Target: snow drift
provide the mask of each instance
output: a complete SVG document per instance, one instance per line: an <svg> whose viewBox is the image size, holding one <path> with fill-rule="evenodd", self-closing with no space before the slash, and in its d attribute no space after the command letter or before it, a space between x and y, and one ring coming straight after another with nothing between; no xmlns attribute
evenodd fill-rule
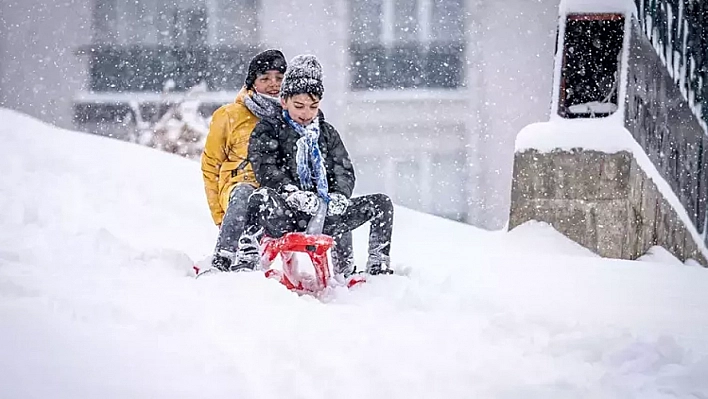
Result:
<svg viewBox="0 0 708 399"><path fill-rule="evenodd" d="M411 269L410 276L381 276L356 289L335 291L324 301L298 296L256 273L225 274L198 280L189 277L191 263L210 254L217 233L206 207L198 164L172 155L115 140L56 129L14 112L0 109L0 386L3 398L149 398L207 397L272 398L295 397L320 398L555 398L708 397L708 270L684 265L662 254L640 262L601 259L567 240L546 225L530 223L508 233L486 231L396 207L392 257L396 266ZM356 231L355 247L358 264L364 264L366 231Z"/></svg>

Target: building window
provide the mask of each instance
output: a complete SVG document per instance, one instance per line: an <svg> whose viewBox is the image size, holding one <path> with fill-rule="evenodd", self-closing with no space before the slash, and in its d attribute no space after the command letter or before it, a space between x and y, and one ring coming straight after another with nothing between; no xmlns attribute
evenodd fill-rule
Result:
<svg viewBox="0 0 708 399"><path fill-rule="evenodd" d="M614 113L618 108L618 87L624 32L624 17L619 14L570 14L566 21L559 105L559 114L566 118L586 118L605 117Z"/></svg>
<svg viewBox="0 0 708 399"><path fill-rule="evenodd" d="M94 4L93 40L86 52L89 56L90 89L97 92L149 91L160 92L169 81L177 91L185 90L203 81L207 83L210 90L237 90L242 84L248 61L257 52L257 5L255 0L96 0Z"/></svg>
<svg viewBox="0 0 708 399"><path fill-rule="evenodd" d="M350 0L350 29L351 89L356 90L426 88L457 88L462 86L465 67L464 0Z"/></svg>

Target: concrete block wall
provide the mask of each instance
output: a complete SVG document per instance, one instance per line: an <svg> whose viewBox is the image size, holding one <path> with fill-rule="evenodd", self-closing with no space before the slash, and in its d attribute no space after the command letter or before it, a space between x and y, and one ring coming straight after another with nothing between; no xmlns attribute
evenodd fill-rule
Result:
<svg viewBox="0 0 708 399"><path fill-rule="evenodd" d="M697 243L674 209L659 191L656 185L639 166L631 153L626 151L610 154L597 151L579 149L570 151L562 150L543 152L528 150L515 153L509 229L531 220L547 222L564 235L604 257L634 259L642 255L654 245L662 246L682 261L693 259L705 266L708 264L700 249L703 244Z"/></svg>

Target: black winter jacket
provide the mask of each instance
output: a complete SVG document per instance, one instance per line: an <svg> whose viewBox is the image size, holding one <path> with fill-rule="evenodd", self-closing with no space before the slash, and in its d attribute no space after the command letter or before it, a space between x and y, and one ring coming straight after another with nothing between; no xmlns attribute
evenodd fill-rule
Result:
<svg viewBox="0 0 708 399"><path fill-rule="evenodd" d="M282 115L274 117L261 119L252 131L249 143L248 156L254 170L256 179L261 186L268 187L280 192L283 186L292 184L302 189L297 172L297 163L296 159L297 147L296 143L300 136L284 119ZM329 189L329 193L339 193L350 199L355 185L355 173L349 156L339 134L333 126L324 120L324 115L319 112L320 125L319 148L325 164Z"/></svg>

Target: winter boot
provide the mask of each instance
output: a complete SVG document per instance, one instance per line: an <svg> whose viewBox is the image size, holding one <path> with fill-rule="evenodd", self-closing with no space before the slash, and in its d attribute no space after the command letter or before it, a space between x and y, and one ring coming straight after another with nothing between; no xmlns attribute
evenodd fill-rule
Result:
<svg viewBox="0 0 708 399"><path fill-rule="evenodd" d="M356 272L355 262L354 260L352 244L352 236L351 232L346 232L335 239L335 243L331 250L332 268L335 276L339 275L347 278Z"/></svg>
<svg viewBox="0 0 708 399"><path fill-rule="evenodd" d="M366 272L371 275L388 274L393 274L393 270L389 266L390 262L390 258L388 255L378 254L370 254L369 258L366 265Z"/></svg>
<svg viewBox="0 0 708 399"><path fill-rule="evenodd" d="M234 271L243 271L256 269L260 261L260 251L259 238L263 231L261 230L254 232L244 232L239 240L237 252L235 258L235 262L231 270Z"/></svg>
<svg viewBox="0 0 708 399"><path fill-rule="evenodd" d="M230 271L231 269L234 257L234 254L228 251L222 250L212 256L212 267L218 270L223 272Z"/></svg>
<svg viewBox="0 0 708 399"><path fill-rule="evenodd" d="M344 259L340 259L336 251L332 251L332 256L333 270L335 274L340 275L346 278L357 272L356 271L356 267L354 261L353 256L348 257Z"/></svg>

